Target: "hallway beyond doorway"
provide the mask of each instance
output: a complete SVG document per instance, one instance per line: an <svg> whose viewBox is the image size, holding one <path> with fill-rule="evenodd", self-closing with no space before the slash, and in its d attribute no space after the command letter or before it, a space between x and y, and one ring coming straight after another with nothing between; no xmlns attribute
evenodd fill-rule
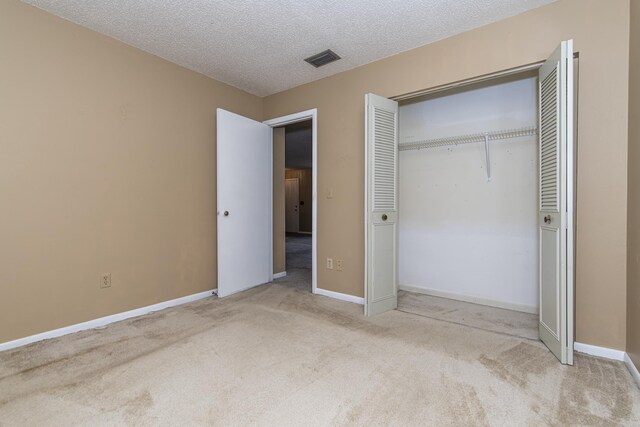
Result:
<svg viewBox="0 0 640 427"><path fill-rule="evenodd" d="M282 284L288 284L312 292L312 236L309 234L287 233L286 238L286 266L287 276L273 281Z"/></svg>

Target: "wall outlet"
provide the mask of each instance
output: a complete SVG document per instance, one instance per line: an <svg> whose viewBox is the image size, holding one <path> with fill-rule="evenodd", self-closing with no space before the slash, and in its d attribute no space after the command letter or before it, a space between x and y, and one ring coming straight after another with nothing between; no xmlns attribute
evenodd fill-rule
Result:
<svg viewBox="0 0 640 427"><path fill-rule="evenodd" d="M333 270L331 269L335 268L333 266L333 259L331 258L327 258L327 263L326 261L327 269Z"/></svg>
<svg viewBox="0 0 640 427"><path fill-rule="evenodd" d="M340 260L336 260L336 270L339 271L343 271L343 260L339 259Z"/></svg>
<svg viewBox="0 0 640 427"><path fill-rule="evenodd" d="M106 273L101 276L101 280L100 287L103 288L107 288L111 287L111 273Z"/></svg>

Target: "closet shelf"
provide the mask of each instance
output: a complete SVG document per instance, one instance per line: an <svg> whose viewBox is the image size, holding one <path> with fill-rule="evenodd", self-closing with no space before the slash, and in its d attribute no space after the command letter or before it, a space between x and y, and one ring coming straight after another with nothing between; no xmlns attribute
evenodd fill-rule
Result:
<svg viewBox="0 0 640 427"><path fill-rule="evenodd" d="M538 130L535 126L527 127L472 134L442 138L417 141L399 144L398 147L399 151L415 150L471 143L484 142L521 137L537 135Z"/></svg>

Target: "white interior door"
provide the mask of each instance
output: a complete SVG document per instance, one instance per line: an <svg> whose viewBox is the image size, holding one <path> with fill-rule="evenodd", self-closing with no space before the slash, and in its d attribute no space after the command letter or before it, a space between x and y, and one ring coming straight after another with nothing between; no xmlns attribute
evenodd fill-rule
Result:
<svg viewBox="0 0 640 427"><path fill-rule="evenodd" d="M299 180L296 178L285 179L285 206L286 228L286 232L299 233Z"/></svg>
<svg viewBox="0 0 640 427"><path fill-rule="evenodd" d="M564 41L556 50L540 69L539 73L540 193L539 230L540 242L540 299L539 330L540 338L559 360L565 364L573 364L573 122L573 52L572 41Z"/></svg>
<svg viewBox="0 0 640 427"><path fill-rule="evenodd" d="M397 201L398 129L398 103L373 94L367 94L365 99L366 107L365 134L365 173L366 177L365 236L366 253L365 262L365 314L369 316L397 308L397 220L398 216Z"/></svg>
<svg viewBox="0 0 640 427"><path fill-rule="evenodd" d="M267 125L221 109L217 109L217 239L218 273L218 296L223 297L270 281L272 272L272 129Z"/></svg>

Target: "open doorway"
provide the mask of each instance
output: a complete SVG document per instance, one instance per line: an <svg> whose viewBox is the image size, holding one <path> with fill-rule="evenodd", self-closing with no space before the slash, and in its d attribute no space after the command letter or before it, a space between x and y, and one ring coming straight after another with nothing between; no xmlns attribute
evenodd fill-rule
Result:
<svg viewBox="0 0 640 427"><path fill-rule="evenodd" d="M294 283L311 291L312 253L312 178L313 174L312 141L312 128L311 119L303 122L292 124L285 127L285 229L286 233L285 246L285 264L287 273L291 279L295 278Z"/></svg>
<svg viewBox="0 0 640 427"><path fill-rule="evenodd" d="M315 109L310 111L264 122L273 127L273 261L274 281L281 284L314 293L316 288L315 253L316 205L315 130Z"/></svg>

